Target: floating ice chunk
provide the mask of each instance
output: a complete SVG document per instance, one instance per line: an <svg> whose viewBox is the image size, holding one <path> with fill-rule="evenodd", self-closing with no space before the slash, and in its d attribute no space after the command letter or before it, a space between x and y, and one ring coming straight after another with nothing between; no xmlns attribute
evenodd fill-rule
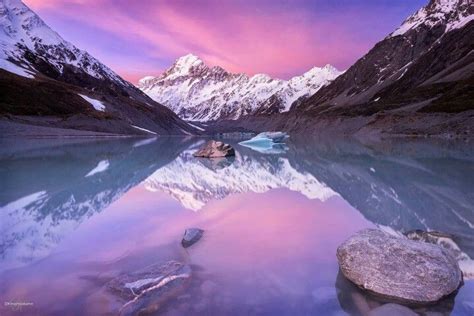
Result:
<svg viewBox="0 0 474 316"><path fill-rule="evenodd" d="M289 138L288 134L287 134L283 132L262 132L251 139L244 142L248 142L257 141L263 139L269 139L273 141L275 143L280 143L284 142L287 138Z"/></svg>
<svg viewBox="0 0 474 316"><path fill-rule="evenodd" d="M251 149L261 153L268 154L281 154L285 153L288 149L287 145L283 143L274 143L270 141L264 141L266 142L261 142L249 144L241 144L244 146Z"/></svg>
<svg viewBox="0 0 474 316"><path fill-rule="evenodd" d="M283 153L288 150L287 146L283 142L289 137L286 133L280 132L263 132L252 138L248 140L240 142L239 144L260 152L265 153L279 154Z"/></svg>

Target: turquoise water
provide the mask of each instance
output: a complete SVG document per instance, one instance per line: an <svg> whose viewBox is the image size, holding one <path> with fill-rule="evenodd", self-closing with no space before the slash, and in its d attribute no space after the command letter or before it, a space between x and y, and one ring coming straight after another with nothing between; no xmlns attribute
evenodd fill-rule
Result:
<svg viewBox="0 0 474 316"><path fill-rule="evenodd" d="M474 147L465 143L441 143L430 141L395 141L365 144L347 140L290 138L287 149L266 154L237 145L238 140L230 140L237 152L236 158L217 161L193 158L191 153L205 140L193 138L133 138L106 140L1 140L0 159L0 223L1 227L0 260L0 279L1 315L115 315L124 303L107 290L106 283L119 275L136 271L151 264L174 260L190 264L192 272L191 282L184 290L160 305L157 315L362 315L376 314L385 303L357 289L340 275L335 255L337 246L354 232L369 226L402 232L414 229L437 230L452 234L459 247L471 259L474 255ZM457 294L434 306L412 309L419 313L438 312L442 315L474 315L474 281L467 279ZM185 250L179 245L184 231L188 227L199 227L205 230L203 238L195 245ZM14 306L8 303L26 303Z"/></svg>

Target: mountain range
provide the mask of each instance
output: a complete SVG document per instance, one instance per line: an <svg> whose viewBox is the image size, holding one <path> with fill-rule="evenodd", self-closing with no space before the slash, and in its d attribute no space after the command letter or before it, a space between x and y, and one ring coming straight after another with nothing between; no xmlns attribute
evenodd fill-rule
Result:
<svg viewBox="0 0 474 316"><path fill-rule="evenodd" d="M211 134L229 132L281 130L293 133L316 134L324 133L363 136L432 136L467 138L474 136L474 23L474 5L471 0L433 0L413 14L343 73L328 64L322 68L315 67L304 74L286 81L259 74L252 76L231 73L218 66L210 67L192 53L180 58L167 70L157 77L144 77L136 88L89 54L68 43L52 30L32 11L19 0L0 0L0 87L0 126L3 134L16 135L21 131L33 134L69 134L76 130L113 134Z"/></svg>
<svg viewBox="0 0 474 316"><path fill-rule="evenodd" d="M231 128L235 130L284 130L296 133L320 133L324 132L362 136L381 135L412 136L423 135L466 138L473 137L474 115L474 3L469 0L431 0L428 4L406 19L402 25L375 46L346 71L329 84L323 87L296 108L283 115L248 117L239 121L220 122L214 129L221 131Z"/></svg>
<svg viewBox="0 0 474 316"><path fill-rule="evenodd" d="M138 86L141 90L155 100L167 106L185 120L198 121L215 121L221 119L237 119L246 115L267 114L286 112L297 105L336 78L342 73L331 65L327 65L322 68L314 67L302 75L294 77L287 81L273 78L264 74L258 74L251 77L245 74L231 74L219 66L209 67L195 55L189 54L180 58L168 69L158 77L148 76L141 79Z"/></svg>
<svg viewBox="0 0 474 316"><path fill-rule="evenodd" d="M120 134L189 134L195 130L165 107L155 102L130 83L126 81L109 68L88 53L79 49L65 40L48 26L42 19L19 0L0 0L0 84L1 88L0 115L19 124L24 123L52 128L60 127L66 129L73 129Z"/></svg>
<svg viewBox="0 0 474 316"><path fill-rule="evenodd" d="M429 4L411 16L397 29L380 42L331 85L322 89L305 103L302 108L309 112L339 111L352 107L347 112L370 114L382 110L401 109L410 105L410 110L423 112L438 111L452 113L472 109L473 101L468 90L474 76L473 35L474 4L469 0L431 0Z"/></svg>

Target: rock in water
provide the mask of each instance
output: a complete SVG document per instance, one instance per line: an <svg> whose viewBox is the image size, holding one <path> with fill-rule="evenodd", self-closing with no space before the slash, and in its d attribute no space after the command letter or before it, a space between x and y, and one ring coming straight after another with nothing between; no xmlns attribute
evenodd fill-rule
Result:
<svg viewBox="0 0 474 316"><path fill-rule="evenodd" d="M191 270L189 266L175 261L170 261L164 264L154 264L134 273L122 275L110 281L106 286L113 293L126 302L120 310L120 315L135 315L143 313L152 313L159 309L161 306L184 291L191 276Z"/></svg>
<svg viewBox="0 0 474 316"><path fill-rule="evenodd" d="M437 231L412 230L405 233L405 235L408 239L420 241L435 244L440 246L448 250L457 261L462 272L464 280L469 280L474 279L474 261L467 253L463 252L456 242L454 236L449 234Z"/></svg>
<svg viewBox="0 0 474 316"><path fill-rule="evenodd" d="M235 156L235 150L228 144L223 143L223 142L211 140L212 141L209 141L197 151L192 155L196 157L213 158L219 158L224 157Z"/></svg>
<svg viewBox="0 0 474 316"><path fill-rule="evenodd" d="M435 302L457 290L462 282L462 273L455 259L447 250L435 245L394 236L377 229L366 229L357 233L337 248L337 257L341 270L345 277L360 287L383 297L407 303L426 304Z"/></svg>
<svg viewBox="0 0 474 316"><path fill-rule="evenodd" d="M184 248L187 248L191 246L199 240L202 236L204 231L202 229L196 228L188 228L190 229L186 229L181 243Z"/></svg>

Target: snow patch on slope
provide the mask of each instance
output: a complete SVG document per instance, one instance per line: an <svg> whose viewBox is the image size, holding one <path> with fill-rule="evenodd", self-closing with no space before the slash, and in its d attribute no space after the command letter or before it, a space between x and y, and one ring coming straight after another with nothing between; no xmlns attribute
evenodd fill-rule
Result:
<svg viewBox="0 0 474 316"><path fill-rule="evenodd" d="M4 59L0 59L0 68L23 77L30 78L34 78L33 74L29 71L9 61Z"/></svg>
<svg viewBox="0 0 474 316"><path fill-rule="evenodd" d="M151 134L155 134L155 135L158 133L149 130L142 127L137 126L133 125L130 125L134 128Z"/></svg>
<svg viewBox="0 0 474 316"><path fill-rule="evenodd" d="M425 25L431 28L440 24L446 24L445 32L447 32L462 27L474 19L474 5L472 4L472 0L431 0L428 5L420 9L415 13L406 19L402 25L399 28L389 35L389 37L393 37L404 34L410 30L420 26Z"/></svg>
<svg viewBox="0 0 474 316"><path fill-rule="evenodd" d="M89 97L81 94L78 95L82 97L82 98L88 102L93 106L95 110L103 112L105 112L105 105L100 101Z"/></svg>

